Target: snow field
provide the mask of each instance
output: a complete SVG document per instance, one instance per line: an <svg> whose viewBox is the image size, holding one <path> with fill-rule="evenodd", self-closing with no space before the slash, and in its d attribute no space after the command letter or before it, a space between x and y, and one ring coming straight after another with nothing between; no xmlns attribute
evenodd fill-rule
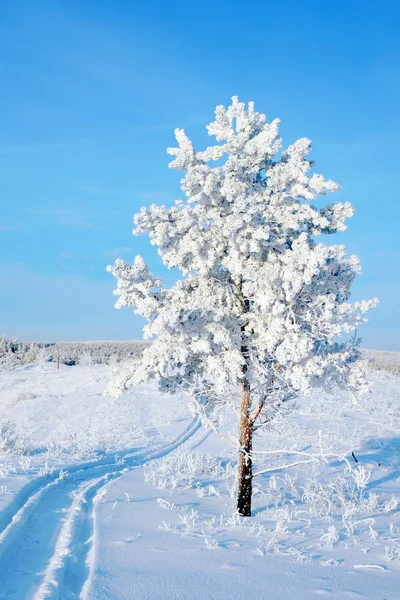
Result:
<svg viewBox="0 0 400 600"><path fill-rule="evenodd" d="M91 571L90 566L95 541L93 533L94 509L102 497L104 485L120 476L128 470L171 451L196 431L200 425L199 421L171 407L171 398L162 396L150 387L134 392L142 399L136 402L133 393L110 408L111 399L103 393L109 377L105 368L65 367L57 370L55 364L28 366L9 373L2 381L1 404L2 417L6 415L5 442L6 453L2 459L3 482L1 492L3 509L0 514L0 598L73 598L84 597ZM153 407L162 403L164 409L161 417ZM34 389L36 393L27 393L27 388Z"/></svg>
<svg viewBox="0 0 400 600"><path fill-rule="evenodd" d="M275 452L255 455L255 470L271 470L254 480L254 517L245 520L235 514L235 451L191 417L184 397L159 394L155 385L142 385L116 400L106 394L110 369L103 365L69 367L43 363L0 374L0 435L1 443L0 472L0 598L48 598L125 599L210 598L210 589L214 598L258 598L287 599L296 588L300 600L324 596L396 600L400 587L400 531L399 506L400 450L399 378L384 372L371 372L372 392L358 405L353 405L346 392L300 399L269 430L255 436L254 449ZM234 437L237 423L221 414L225 435ZM280 471L282 465L307 460L311 461ZM254 582L246 592L244 573Z"/></svg>
<svg viewBox="0 0 400 600"><path fill-rule="evenodd" d="M261 539L259 517L243 520L229 512L230 504L224 491L226 480L220 481L220 468L210 452L200 453L201 446L211 444L215 453L217 442L200 430L177 451L178 458L174 459L172 454L156 463L148 463L145 470L139 469L128 472L117 481L106 487L107 492L95 509L97 548L93 582L89 589L88 600L119 599L164 600L172 598L206 600L211 597L220 600L264 599L283 600L294 597L298 600L316 600L322 597L343 600L367 599L376 600L397 600L399 593L399 573L397 567L363 562L350 567L345 564L339 567L332 566L333 562L315 557L311 560L298 560L298 554L289 552L260 552L257 547ZM159 466L169 463L172 472L174 467L179 469L177 476L179 483L171 488L157 487L149 483L149 474L160 475L162 485L168 470ZM203 466L211 466L216 472L208 476L204 474ZM189 458L185 467L185 455Z"/></svg>
<svg viewBox="0 0 400 600"><path fill-rule="evenodd" d="M374 567L383 569L400 567L400 496L399 492L400 466L398 428L400 424L398 379L376 372L372 392L364 405L353 406L345 393L321 399L321 393L299 400L297 408L260 439L255 439L254 449L280 449L279 454L255 455L255 472L266 469L268 473L254 479L253 519L241 519L235 512L235 454L216 444L214 435L204 441L199 449L189 452L183 448L163 459L147 465L144 471L144 481L170 493L168 506L170 518L163 526L174 533L203 537L205 544L225 547L234 533L234 544L242 545L245 552L255 551L263 555L269 553L289 555L298 561L315 561L322 564ZM176 508L181 490L191 490L201 508L184 515ZM298 464L284 471L280 467L294 462ZM309 453L304 457L295 453L301 451ZM318 457L307 462L309 454ZM353 450L358 463L352 457Z"/></svg>

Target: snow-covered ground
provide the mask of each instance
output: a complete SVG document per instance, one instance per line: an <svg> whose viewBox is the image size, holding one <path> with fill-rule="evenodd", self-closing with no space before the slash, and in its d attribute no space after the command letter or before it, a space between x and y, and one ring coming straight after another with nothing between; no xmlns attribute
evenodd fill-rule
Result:
<svg viewBox="0 0 400 600"><path fill-rule="evenodd" d="M120 399L111 399L105 392L110 374L107 365L69 367L46 363L0 372L0 597L19 600L49 598L101 600L166 599L232 599L307 600L316 598L394 600L400 597L400 378L384 371L371 371L372 393L358 406L343 392L330 396L320 393L299 400L297 407L254 444L256 450L280 450L281 454L258 455L255 470L271 469L254 480L254 517L244 520L235 515L234 452L189 413L184 397L161 395L153 384L133 389ZM326 457L280 471L279 466L308 459L292 454L301 450ZM228 436L236 425L227 418L225 428Z"/></svg>

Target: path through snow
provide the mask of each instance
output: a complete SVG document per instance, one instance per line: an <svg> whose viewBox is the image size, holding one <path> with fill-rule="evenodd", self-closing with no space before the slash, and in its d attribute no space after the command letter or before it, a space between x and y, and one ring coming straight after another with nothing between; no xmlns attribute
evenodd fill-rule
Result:
<svg viewBox="0 0 400 600"><path fill-rule="evenodd" d="M117 460L115 452L96 462L91 461L59 472L49 481L42 478L30 483L18 493L12 502L1 514L0 553L0 597L18 600L32 598L36 600L47 598L80 598L85 590L85 584L90 574L90 563L88 559L93 542L93 508L96 503L96 495L101 494L102 487L111 480L119 477L130 469L166 455L187 440L200 426L199 419L193 419L183 432L171 443L157 449L153 448L136 452L132 450L119 453Z"/></svg>

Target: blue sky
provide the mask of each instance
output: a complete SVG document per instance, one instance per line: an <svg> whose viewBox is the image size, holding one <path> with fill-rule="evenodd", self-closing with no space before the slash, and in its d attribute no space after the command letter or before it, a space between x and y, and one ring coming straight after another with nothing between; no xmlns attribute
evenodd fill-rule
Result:
<svg viewBox="0 0 400 600"><path fill-rule="evenodd" d="M143 205L167 202L180 197L179 173L168 169L167 146L174 145L173 128L182 126L199 147L207 143L205 125L211 121L216 104L228 104L231 95L256 102L256 108L270 119L280 116L285 145L302 136L311 137L316 170L340 182L342 190L335 199L352 202L357 212L346 233L335 238L361 257L364 273L354 286L353 299L377 297L382 301L360 333L369 348L400 350L400 213L397 181L400 122L399 39L400 3L396 1L371 2L364 0L326 2L314 1L164 1L143 2L100 0L41 1L5 0L0 1L0 251L0 332L21 339L140 339L142 322L127 309L119 311L113 309L113 279L104 268L118 256L132 261L136 253L142 254L155 272L172 284L175 274L164 269L157 254L144 237L131 237L132 215Z"/></svg>

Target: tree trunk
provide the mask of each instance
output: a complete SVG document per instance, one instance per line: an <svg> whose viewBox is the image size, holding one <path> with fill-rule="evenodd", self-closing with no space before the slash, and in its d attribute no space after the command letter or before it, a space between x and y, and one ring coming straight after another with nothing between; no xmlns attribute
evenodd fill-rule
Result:
<svg viewBox="0 0 400 600"><path fill-rule="evenodd" d="M251 517L252 486L252 461L251 457L252 445L252 425L250 415L250 407L251 403L250 392L250 388L246 377L243 382L241 407L239 427L239 436L240 446L238 464L238 485L237 508L239 514L244 517Z"/></svg>

